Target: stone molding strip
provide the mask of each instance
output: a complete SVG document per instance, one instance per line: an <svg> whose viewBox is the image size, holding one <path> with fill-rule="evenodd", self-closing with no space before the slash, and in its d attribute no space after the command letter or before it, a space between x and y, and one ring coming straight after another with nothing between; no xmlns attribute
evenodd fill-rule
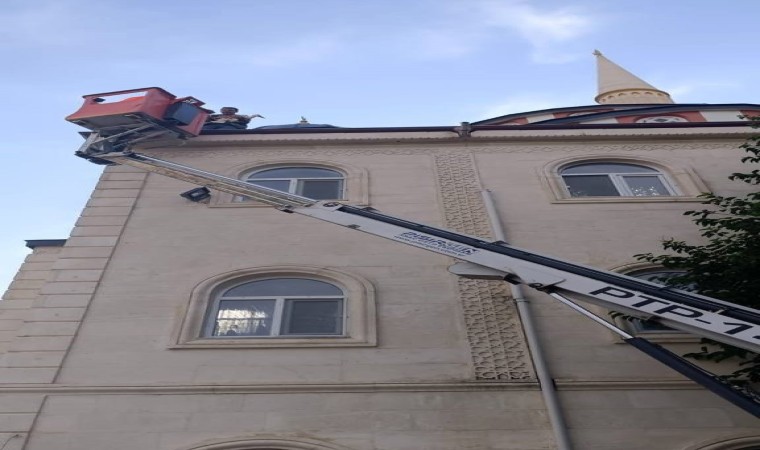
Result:
<svg viewBox="0 0 760 450"><path fill-rule="evenodd" d="M745 125L735 126L713 127L708 126L698 127L636 128L604 128L532 129L512 129L474 130L470 137L463 138L453 131L384 132L380 130L373 132L354 133L266 134L205 135L183 142L182 146L188 148L222 144L231 145L254 145L260 143L326 141L361 142L368 141L388 141L394 143L408 141L448 141L455 142L480 141L492 139L499 140L533 140L537 138L546 140L575 138L581 140L586 140L598 138L605 139L624 137L631 138L681 138L694 136L700 138L736 136L742 138L752 135L754 130ZM166 147L176 147L175 143L167 142Z"/></svg>
<svg viewBox="0 0 760 450"><path fill-rule="evenodd" d="M0 385L0 393L5 394L147 394L163 395L174 394L257 394L338 393L409 392L455 392L498 391L540 391L540 386L535 382L493 381L473 381L469 382L417 383L378 383L314 384L204 385L26 385ZM675 380L645 381L628 380L608 381L595 381L557 381L558 389L564 391L580 391L663 390L704 390L694 382Z"/></svg>

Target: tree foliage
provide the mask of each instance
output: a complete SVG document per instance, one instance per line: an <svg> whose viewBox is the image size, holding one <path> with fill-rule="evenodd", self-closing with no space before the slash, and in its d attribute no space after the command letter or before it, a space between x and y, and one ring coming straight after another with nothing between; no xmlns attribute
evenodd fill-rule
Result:
<svg viewBox="0 0 760 450"><path fill-rule="evenodd" d="M666 268L683 270L685 274L664 280L663 283L676 287L695 287L700 294L760 310L760 134L747 140L741 147L749 154L741 159L748 167L747 172L730 174L729 179L751 185L751 190L747 195L732 197L706 193L701 195L703 209L684 212L699 228L706 244L696 245L671 238L663 242L663 247L668 253L659 255L649 254L636 255L637 259L659 265ZM703 345L700 352L684 355L700 360L720 361L731 360L740 364L740 369L731 374L729 378L760 382L760 355L725 344L703 339ZM760 129L760 117L751 117L752 126Z"/></svg>

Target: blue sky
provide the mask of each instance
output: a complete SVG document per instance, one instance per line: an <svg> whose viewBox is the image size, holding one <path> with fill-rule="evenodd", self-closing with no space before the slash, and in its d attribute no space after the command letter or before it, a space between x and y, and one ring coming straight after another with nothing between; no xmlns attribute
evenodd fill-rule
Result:
<svg viewBox="0 0 760 450"><path fill-rule="evenodd" d="M593 103L596 87L593 49L599 48L606 56L683 103L760 103L760 94L754 87L760 71L756 47L756 21L760 14L760 2L753 0L628 1L410 0L222 0L211 1L5 0L0 11L0 78L5 106L0 113L3 139L0 143L0 159L6 204L0 239L0 291L8 284L27 252L23 240L67 238L102 169L71 155L81 142L77 127L62 119L78 108L84 94L158 85L179 96L194 95L215 110L228 104L267 117L258 126L296 122L302 114L312 122L348 126L401 126L450 125L514 112Z"/></svg>

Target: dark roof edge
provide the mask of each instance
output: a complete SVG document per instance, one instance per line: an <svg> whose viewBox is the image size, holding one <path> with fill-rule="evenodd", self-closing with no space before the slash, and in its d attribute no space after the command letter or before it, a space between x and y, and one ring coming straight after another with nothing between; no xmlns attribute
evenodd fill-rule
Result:
<svg viewBox="0 0 760 450"><path fill-rule="evenodd" d="M25 240L26 244L26 247L31 248L29 249L34 249L38 247L60 247L64 246L67 240L65 239L44 239L40 240Z"/></svg>
<svg viewBox="0 0 760 450"><path fill-rule="evenodd" d="M470 131L493 130L557 130L590 129L671 128L727 127L750 126L751 121L738 120L729 122L690 122L668 123L645 123L591 124L537 123L521 125L471 125ZM378 132L386 133L419 132L446 132L459 133L462 129L461 125L455 126L403 127L344 128L312 129L256 130L215 130L211 132L205 132L200 136L225 135L260 134L311 134L315 133L322 134L367 133Z"/></svg>
<svg viewBox="0 0 760 450"><path fill-rule="evenodd" d="M726 127L751 126L753 122L736 120L729 122L689 122L667 123L629 123L607 124L575 124L537 123L526 125L473 125L470 131L499 130L548 130L559 129L563 130L582 129L632 129L636 128L640 129L651 128L689 128L712 127Z"/></svg>
<svg viewBox="0 0 760 450"><path fill-rule="evenodd" d="M298 128L270 129L225 130L210 130L201 132L201 136L208 135L227 135L250 134L298 134L327 133L355 133L378 132L434 132L438 131L443 132L455 132L456 126L417 126L415 127L361 127L357 128L343 127L319 128L310 128L306 127Z"/></svg>
<svg viewBox="0 0 760 450"><path fill-rule="evenodd" d="M605 118L616 117L626 115L647 115L686 112L694 109L692 105L675 104L676 105L663 105L659 107L651 107L595 113L576 117L568 117L551 119L533 123L561 123L576 122L586 120L595 120ZM742 104L722 104L718 105L712 104L700 106L701 110L705 110L720 109L728 107L733 107L737 109L750 109L760 107L760 105ZM578 119L585 117L589 119Z"/></svg>
<svg viewBox="0 0 760 450"><path fill-rule="evenodd" d="M618 114L631 109L644 111L648 110L690 108L699 107L709 109L715 109L725 107L741 107L745 106L757 108L759 104L745 103L711 104L710 103L677 103L673 104L635 104L593 105L552 108L508 114L471 123L474 125L482 125L488 122L500 121L515 118L523 117L536 114L552 112L560 112L574 110L607 109L613 108L613 111L598 114ZM578 121L578 117L571 118L551 119L548 120L562 120L569 119ZM619 110L614 110L616 108L622 108Z"/></svg>

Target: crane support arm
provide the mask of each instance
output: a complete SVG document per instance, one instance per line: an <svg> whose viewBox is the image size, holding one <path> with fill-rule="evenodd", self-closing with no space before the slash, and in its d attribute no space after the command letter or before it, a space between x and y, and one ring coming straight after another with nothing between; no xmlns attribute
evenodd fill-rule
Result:
<svg viewBox="0 0 760 450"><path fill-rule="evenodd" d="M248 198L274 206L284 211L311 217L486 267L503 273L508 282L525 284L536 289L550 293L554 292L644 319L653 319L667 326L755 352L760 353L760 312L751 309L692 293L666 287L645 281L547 256L498 242L491 242L451 231L409 221L381 213L370 208L361 208L330 201L319 201L275 190L138 153L122 152L98 154L98 158L143 169L152 172Z"/></svg>

